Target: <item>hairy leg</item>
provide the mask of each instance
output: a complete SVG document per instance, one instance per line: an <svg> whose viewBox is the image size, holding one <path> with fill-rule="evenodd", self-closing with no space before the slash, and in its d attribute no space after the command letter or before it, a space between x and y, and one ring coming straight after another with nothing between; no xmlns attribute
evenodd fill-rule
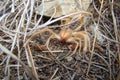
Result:
<svg viewBox="0 0 120 80"><path fill-rule="evenodd" d="M39 34L42 34L44 32L48 32L52 34L56 34L51 30L46 28L42 30L41 30L38 32L32 34L28 39L24 45L26 46L30 41L31 40L36 36Z"/></svg>
<svg viewBox="0 0 120 80"><path fill-rule="evenodd" d="M71 52L73 53L68 56L70 56L74 55L76 52L79 46L79 44L80 38L76 37L72 37L74 38L70 38L69 41L69 42L74 43L75 43L75 48L73 52Z"/></svg>
<svg viewBox="0 0 120 80"><path fill-rule="evenodd" d="M54 55L52 52L52 51L49 47L50 40L52 39L54 35L51 35L48 39L45 45L46 45L47 48L49 52L53 55Z"/></svg>
<svg viewBox="0 0 120 80"><path fill-rule="evenodd" d="M83 51L86 52L87 51L87 47L91 44L87 44L90 43L88 34L84 31L79 31L81 32L74 32L73 35L77 37L81 37L79 38L83 39L84 43L83 44Z"/></svg>
<svg viewBox="0 0 120 80"><path fill-rule="evenodd" d="M48 47L47 48L52 55L54 56L54 54L53 54L51 49L49 48L49 44L51 39L56 39L60 40L60 36L54 33L54 34L51 35L46 42L46 44L44 44Z"/></svg>

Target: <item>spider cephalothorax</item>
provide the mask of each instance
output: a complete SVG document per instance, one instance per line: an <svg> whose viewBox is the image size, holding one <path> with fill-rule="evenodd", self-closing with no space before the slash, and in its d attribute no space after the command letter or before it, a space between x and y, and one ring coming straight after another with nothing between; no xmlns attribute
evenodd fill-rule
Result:
<svg viewBox="0 0 120 80"><path fill-rule="evenodd" d="M64 43L65 42L69 41L69 39L72 35L72 30L68 29L62 29L59 33L60 39L59 40Z"/></svg>

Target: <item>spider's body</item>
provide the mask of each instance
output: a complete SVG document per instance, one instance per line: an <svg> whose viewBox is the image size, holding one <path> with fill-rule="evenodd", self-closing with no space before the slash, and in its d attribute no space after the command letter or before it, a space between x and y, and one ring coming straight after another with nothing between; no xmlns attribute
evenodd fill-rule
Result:
<svg viewBox="0 0 120 80"><path fill-rule="evenodd" d="M52 52L49 47L49 43L51 39L55 38L62 42L63 43L69 43L67 42L72 43L76 45L74 50L73 53L73 55L76 51L78 47L82 46L82 49L84 50L81 50L85 52L89 50L87 49L90 48L90 40L88 35L86 31L79 31L79 30L83 24L84 20L84 16L81 21L80 19L80 22L83 23L74 30L72 30L67 27L64 28L60 30L59 34L57 34L52 30L47 28L43 29L40 31L33 34L32 35L28 40L26 43L29 43L30 40L36 36L36 35L41 34L45 32L48 32L52 34L48 39L45 45L46 45L48 50L51 52ZM79 15L81 19L81 17L83 15Z"/></svg>
<svg viewBox="0 0 120 80"><path fill-rule="evenodd" d="M59 40L64 43L69 41L69 38L72 37L72 30L68 29L62 29L59 33L60 39Z"/></svg>

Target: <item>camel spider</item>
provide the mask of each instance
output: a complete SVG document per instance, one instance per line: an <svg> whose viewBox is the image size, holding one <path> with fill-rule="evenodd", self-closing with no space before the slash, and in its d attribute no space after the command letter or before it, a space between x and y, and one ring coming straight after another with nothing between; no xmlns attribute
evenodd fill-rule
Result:
<svg viewBox="0 0 120 80"><path fill-rule="evenodd" d="M28 44L30 40L34 38L36 35L46 32L48 32L52 34L48 39L45 45L46 45L47 49L52 53L52 52L49 47L49 43L51 39L55 38L64 43L66 42L67 43L74 43L76 45L74 50L72 54L70 55L73 55L76 51L78 47L83 46L83 52L85 52L89 50L90 50L90 39L87 32L85 31L78 31L84 23L85 19L83 15L84 14L80 14L76 16L73 18L73 20L77 18L78 19L80 20L81 25L79 26L74 30L72 30L68 28L69 26L66 27L66 26L62 29L60 30L59 34L56 34L53 30L46 28L40 31L35 33L27 40L26 44ZM69 23L69 20L68 21Z"/></svg>
<svg viewBox="0 0 120 80"><path fill-rule="evenodd" d="M90 48L90 40L88 35L87 32L83 31L75 31L75 32L70 29L61 29L59 33L59 34L54 33L53 30L46 28L42 30L33 34L27 41L26 44L28 44L31 39L32 39L39 34L46 32L48 32L52 34L48 39L45 45L46 45L48 50L51 52L52 52L50 48L49 47L49 43L51 39L55 38L64 43L66 42L67 44L67 42L71 43L75 43L76 45L76 46L72 54L70 55L73 55L76 51L79 45L82 45L78 43L80 43L80 40L82 44L83 42L83 51L86 52L88 48L89 46Z"/></svg>

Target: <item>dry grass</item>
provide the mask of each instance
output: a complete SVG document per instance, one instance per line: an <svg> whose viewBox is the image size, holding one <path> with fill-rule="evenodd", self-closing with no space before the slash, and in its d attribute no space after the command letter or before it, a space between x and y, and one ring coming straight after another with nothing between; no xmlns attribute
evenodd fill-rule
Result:
<svg viewBox="0 0 120 80"><path fill-rule="evenodd" d="M44 23L44 16L37 15L35 12L35 9L41 2L37 0L5 0L1 0L0 3L0 79L13 80L29 80L30 78L34 80L89 80L120 80L120 70L119 72L120 64L120 16L119 12L120 12L119 0L93 0L89 10L93 15L93 16L89 18L88 23L84 24L83 29L84 29L88 32L91 39L91 51L84 53L78 50L75 55L71 57L67 57L65 56L73 51L68 47L69 43L63 44L58 41L59 40L54 39L50 41L50 45L49 46L51 50L53 50L53 54L52 56L48 50L45 47L40 45L44 45L49 36L48 32L41 35L36 36L32 41L31 39L30 45L25 46L25 44L29 36L33 35L32 34L41 30L44 28L50 28L58 34L59 30L64 26L53 24L54 23L59 23L56 21L60 21L60 20L70 16L78 14L82 12L78 12L67 15L54 19L50 18L49 20ZM71 26L75 25L74 21L73 23L70 23Z"/></svg>

